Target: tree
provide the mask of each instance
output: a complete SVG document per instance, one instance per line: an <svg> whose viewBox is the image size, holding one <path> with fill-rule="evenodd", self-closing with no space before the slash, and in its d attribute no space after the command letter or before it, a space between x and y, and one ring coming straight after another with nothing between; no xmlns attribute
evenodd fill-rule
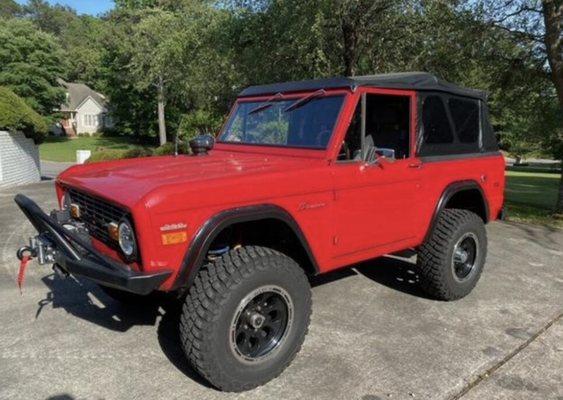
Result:
<svg viewBox="0 0 563 400"><path fill-rule="evenodd" d="M179 80L183 78L182 73L184 69L183 60L183 55L185 32L179 17L169 12L157 9L142 11L140 22L133 29L133 42L130 66L137 79L137 85L141 89L153 86L156 94L160 146L167 142L165 114L166 100L169 91L173 90L172 84L177 85Z"/></svg>
<svg viewBox="0 0 563 400"><path fill-rule="evenodd" d="M551 131L551 134L543 135L540 140L556 159L561 159L563 164L563 128L561 128L563 108L563 37L562 30L563 8L563 0L503 0L500 5L498 1L483 0L475 6L485 9L487 19L492 26L508 33L514 41L518 43L522 48L527 50L528 57L537 57L540 61L539 67L543 69L545 64L549 67L546 71L549 75L559 103L557 115L559 123L558 127ZM563 214L563 174L560 182L558 199L555 211L559 214Z"/></svg>
<svg viewBox="0 0 563 400"><path fill-rule="evenodd" d="M20 14L22 10L20 6L13 0L0 0L0 18L7 18L14 17Z"/></svg>
<svg viewBox="0 0 563 400"><path fill-rule="evenodd" d="M342 52L342 56L343 72L345 76L352 76L356 74L357 64L362 54L370 44L370 40L382 23L388 19L388 15L395 1L387 0L337 0L329 2L330 6L329 9L333 10L341 37L340 41Z"/></svg>
<svg viewBox="0 0 563 400"><path fill-rule="evenodd" d="M60 46L51 35L40 31L29 21L14 19L0 20L0 84L8 87L21 97L34 109L41 114L46 115L50 114L54 109L58 108L64 99L64 92L55 80L65 74L65 57Z"/></svg>
<svg viewBox="0 0 563 400"><path fill-rule="evenodd" d="M12 131L21 131L29 138L33 139L36 144L40 144L47 133L48 127L43 117L38 114L22 99L9 89L0 86L0 129Z"/></svg>
<svg viewBox="0 0 563 400"><path fill-rule="evenodd" d="M69 23L71 21L78 18L77 14L71 7L58 4L50 5L46 0L29 0L29 2L23 6L24 15L31 20L43 31L54 35L58 37L61 37Z"/></svg>

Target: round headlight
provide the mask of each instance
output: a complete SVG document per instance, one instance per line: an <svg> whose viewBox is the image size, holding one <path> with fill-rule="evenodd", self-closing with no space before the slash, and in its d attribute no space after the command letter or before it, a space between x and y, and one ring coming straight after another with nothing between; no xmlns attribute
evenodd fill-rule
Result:
<svg viewBox="0 0 563 400"><path fill-rule="evenodd" d="M136 245L134 232L132 227L128 221L123 221L119 224L118 233L118 239L120 247L125 256L129 257L133 256L136 252Z"/></svg>

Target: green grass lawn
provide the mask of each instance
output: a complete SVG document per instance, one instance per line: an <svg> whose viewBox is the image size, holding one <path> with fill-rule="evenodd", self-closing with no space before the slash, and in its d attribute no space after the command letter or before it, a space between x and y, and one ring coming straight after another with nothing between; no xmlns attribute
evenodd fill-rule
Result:
<svg viewBox="0 0 563 400"><path fill-rule="evenodd" d="M506 171L507 182L505 192L508 217L511 220L552 226L563 227L563 221L555 219L552 214L557 200L559 182L561 178L560 174L550 173L518 172L516 171Z"/></svg>
<svg viewBox="0 0 563 400"><path fill-rule="evenodd" d="M130 137L109 137L95 136L93 137L79 137L74 139L70 139L65 137L47 137L44 143L39 146L40 154L41 159L50 161L69 162L76 162L76 150L91 150L92 152L100 148L119 151L125 151L132 148L139 147L147 147L134 143Z"/></svg>

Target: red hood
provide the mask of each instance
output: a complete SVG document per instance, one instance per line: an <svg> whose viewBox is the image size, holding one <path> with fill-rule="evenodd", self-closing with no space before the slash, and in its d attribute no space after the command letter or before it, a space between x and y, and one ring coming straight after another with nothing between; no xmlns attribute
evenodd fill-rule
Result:
<svg viewBox="0 0 563 400"><path fill-rule="evenodd" d="M278 172L304 168L307 164L318 163L318 160L305 158L247 153L235 153L216 150L207 155L198 157L182 155L176 157L172 156L141 158L73 166L61 174L58 178L59 183L83 189L93 193L113 200L130 208L147 194L162 186L189 185L192 189L197 183L228 179L238 179L245 176Z"/></svg>

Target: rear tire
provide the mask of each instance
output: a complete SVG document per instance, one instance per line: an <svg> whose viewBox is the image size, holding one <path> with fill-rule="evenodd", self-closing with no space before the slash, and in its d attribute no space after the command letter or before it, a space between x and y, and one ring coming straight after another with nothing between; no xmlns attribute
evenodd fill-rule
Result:
<svg viewBox="0 0 563 400"><path fill-rule="evenodd" d="M223 391L241 392L259 386L278 376L292 361L300 349L308 329L311 311L311 295L309 283L305 274L296 262L283 254L269 248L248 246L230 251L202 268L189 290L181 315L180 330L182 345L189 362L194 369L214 386Z"/></svg>
<svg viewBox="0 0 563 400"><path fill-rule="evenodd" d="M422 288L432 297L446 301L459 299L469 294L478 282L485 263L487 251L487 239L485 227L482 219L474 213L464 209L444 209L438 216L436 223L427 241L419 248L417 262Z"/></svg>

